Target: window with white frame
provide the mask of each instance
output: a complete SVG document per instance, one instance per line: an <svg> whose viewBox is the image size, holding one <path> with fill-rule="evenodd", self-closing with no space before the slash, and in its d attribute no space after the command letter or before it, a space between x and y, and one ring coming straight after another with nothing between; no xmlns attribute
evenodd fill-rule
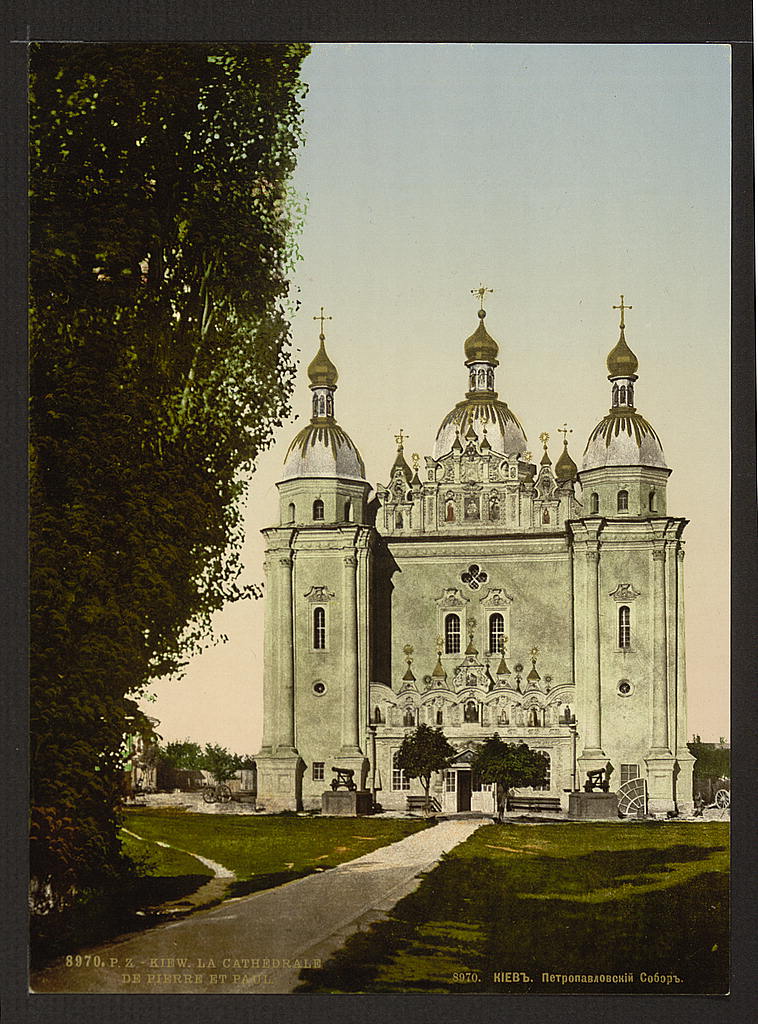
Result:
<svg viewBox="0 0 758 1024"><path fill-rule="evenodd" d="M503 650L505 630L504 616L500 612L496 612L490 615L489 622L489 650L491 654L502 654Z"/></svg>
<svg viewBox="0 0 758 1024"><path fill-rule="evenodd" d="M392 789L395 791L404 791L410 789L410 780L406 778L404 770L397 765L398 751L394 751L392 757Z"/></svg>
<svg viewBox="0 0 758 1024"><path fill-rule="evenodd" d="M622 512L628 511L628 505L629 495L627 490L623 489L617 493L617 511Z"/></svg>
<svg viewBox="0 0 758 1024"><path fill-rule="evenodd" d="M325 777L325 762L313 762L312 767L312 779L315 781L323 781Z"/></svg>
<svg viewBox="0 0 758 1024"><path fill-rule="evenodd" d="M456 772L453 770L447 770L445 773L445 792L451 793L456 791Z"/></svg>
<svg viewBox="0 0 758 1024"><path fill-rule="evenodd" d="M324 503L322 499L317 499L313 502L312 513L312 517L314 521L324 521Z"/></svg>
<svg viewBox="0 0 758 1024"><path fill-rule="evenodd" d="M461 639L461 630L460 617L455 613L451 613L445 616L444 628L445 650L445 654L455 654L460 653Z"/></svg>
<svg viewBox="0 0 758 1024"><path fill-rule="evenodd" d="M315 607L313 613L313 648L316 650L326 650L326 613L324 607Z"/></svg>
<svg viewBox="0 0 758 1024"><path fill-rule="evenodd" d="M618 610L618 645L620 649L629 649L631 646L631 637L630 608L625 605L621 605Z"/></svg>
<svg viewBox="0 0 758 1024"><path fill-rule="evenodd" d="M640 778L640 769L638 764L620 764L620 782L622 785L627 782Z"/></svg>

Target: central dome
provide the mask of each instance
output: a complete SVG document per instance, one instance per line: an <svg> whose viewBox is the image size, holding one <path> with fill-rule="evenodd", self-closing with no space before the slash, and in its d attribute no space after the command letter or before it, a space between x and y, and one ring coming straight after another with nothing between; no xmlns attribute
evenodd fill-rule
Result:
<svg viewBox="0 0 758 1024"><path fill-rule="evenodd" d="M481 440L484 427L487 431L487 439L492 449L499 453L508 455L521 453L527 450L527 442L522 426L514 414L504 402L500 401L493 395L482 394L468 397L463 401L458 403L444 418L436 436L433 453L433 458L438 459L450 452L455 441L457 431L463 439L472 426Z"/></svg>

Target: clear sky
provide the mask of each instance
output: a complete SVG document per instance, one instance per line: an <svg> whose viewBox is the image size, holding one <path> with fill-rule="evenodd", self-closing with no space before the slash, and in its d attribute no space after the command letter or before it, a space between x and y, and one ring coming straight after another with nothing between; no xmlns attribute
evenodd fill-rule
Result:
<svg viewBox="0 0 758 1024"><path fill-rule="evenodd" d="M293 340L301 362L292 420L278 431L276 444L258 460L247 505L246 581L263 580L261 528L279 521L276 487L287 445L311 411L305 370L317 347L319 306L334 317L326 326L328 352L340 371L335 414L363 454L369 482L386 484L400 427L410 436L405 451L430 455L436 430L445 414L467 390L462 345L477 323L472 287L489 286L487 328L500 345L499 394L520 418L534 452L542 429L550 433L553 460L560 453L558 426L569 423L571 454L579 464L587 437L610 404L605 357L618 338L618 294L634 307L626 314L627 340L639 359L636 407L658 430L671 472L667 511L687 518L686 625L691 732L710 740L729 735L730 181L730 50L723 45L320 44L304 63L306 140L293 184L308 204L292 296L302 304L293 319ZM245 601L218 614L218 630L230 639L193 660L183 680L157 683L149 713L160 719L163 738L218 742L241 753L255 753L260 743L263 603Z"/></svg>

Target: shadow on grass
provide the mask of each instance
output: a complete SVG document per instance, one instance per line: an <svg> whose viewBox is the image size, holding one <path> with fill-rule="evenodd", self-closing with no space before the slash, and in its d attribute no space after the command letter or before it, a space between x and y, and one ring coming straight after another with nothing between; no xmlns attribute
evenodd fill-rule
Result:
<svg viewBox="0 0 758 1024"><path fill-rule="evenodd" d="M718 993L728 991L728 873L706 865L711 856L726 849L682 844L665 848L588 852L563 858L551 856L467 856L456 850L426 877L419 888L396 905L389 918L352 937L321 969L303 971L298 991L347 992L393 991L482 992L661 992ZM633 974L627 984L542 983L542 974ZM533 982L518 984L495 982L495 972L524 971ZM641 981L641 974L674 974L682 981L666 985ZM478 983L456 983L455 974L475 971ZM602 893L600 902L592 902L593 890ZM639 885L650 886L649 892L639 892ZM698 862L704 870L692 872Z"/></svg>

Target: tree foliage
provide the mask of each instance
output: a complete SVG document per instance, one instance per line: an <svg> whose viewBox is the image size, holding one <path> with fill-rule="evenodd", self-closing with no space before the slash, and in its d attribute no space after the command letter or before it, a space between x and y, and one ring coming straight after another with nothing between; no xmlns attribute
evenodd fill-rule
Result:
<svg viewBox="0 0 758 1024"><path fill-rule="evenodd" d="M445 736L441 728L433 728L421 722L412 733L406 736L397 752L396 765L403 770L409 779L417 778L421 780L425 793L425 812L429 812L429 792L432 774L445 769L450 759L456 752Z"/></svg>
<svg viewBox="0 0 758 1024"><path fill-rule="evenodd" d="M526 786L539 786L545 784L549 767L548 757L544 753L530 749L526 743L511 744L504 742L496 733L477 748L471 763L472 772L484 782L496 784L498 818L502 820L503 811L508 809L508 803L511 789Z"/></svg>
<svg viewBox="0 0 758 1024"><path fill-rule="evenodd" d="M293 376L285 303L299 213L287 190L302 129L300 66L308 48L281 44L236 46L142 45L44 45L32 47L30 78L30 408L32 765L32 876L46 906L113 874L120 861L117 814L121 782L119 752L132 702L153 678L178 671L209 634L211 615L227 601L257 593L238 584L242 538L240 502L246 475L287 411Z"/></svg>

